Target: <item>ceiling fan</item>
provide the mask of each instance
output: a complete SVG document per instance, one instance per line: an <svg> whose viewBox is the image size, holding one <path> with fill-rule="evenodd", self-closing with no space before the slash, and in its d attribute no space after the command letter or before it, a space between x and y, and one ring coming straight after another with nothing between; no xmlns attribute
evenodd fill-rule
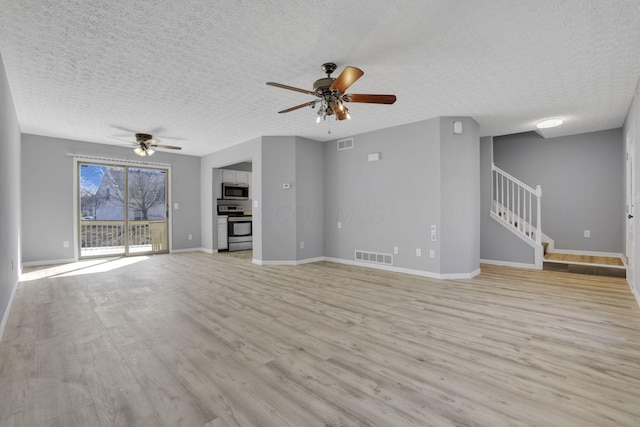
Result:
<svg viewBox="0 0 640 427"><path fill-rule="evenodd" d="M267 82L266 84L272 86L295 91L310 95L316 96L316 99L278 112L285 113L306 107L315 108L317 103L319 105L316 122L318 123L322 120L326 120L327 116L335 115L336 120L341 120L350 119L349 110L344 104L346 102L369 103L380 104L393 104L396 100L396 95L362 94L346 94L345 91L363 75L363 71L355 67L347 66L337 78L330 77L337 67L335 63L326 63L321 66L323 70L327 75L327 77L316 80L313 85L313 91L294 87L273 82Z"/></svg>
<svg viewBox="0 0 640 427"><path fill-rule="evenodd" d="M159 140L155 138L150 134L142 133L135 133L136 142L134 142L119 138L115 137L110 137L110 138L122 141L127 142L136 146L133 151L138 155L143 157L152 155L155 153L155 149L158 148L176 150L181 150L182 148L178 146L164 145L158 144Z"/></svg>

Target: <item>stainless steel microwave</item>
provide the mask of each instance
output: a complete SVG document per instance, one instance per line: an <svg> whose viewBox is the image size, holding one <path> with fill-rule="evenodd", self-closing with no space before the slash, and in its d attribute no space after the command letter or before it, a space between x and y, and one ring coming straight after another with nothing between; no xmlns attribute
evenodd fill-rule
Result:
<svg viewBox="0 0 640 427"><path fill-rule="evenodd" d="M222 182L222 199L231 200L245 200L249 199L249 186L246 184L238 183L234 183Z"/></svg>

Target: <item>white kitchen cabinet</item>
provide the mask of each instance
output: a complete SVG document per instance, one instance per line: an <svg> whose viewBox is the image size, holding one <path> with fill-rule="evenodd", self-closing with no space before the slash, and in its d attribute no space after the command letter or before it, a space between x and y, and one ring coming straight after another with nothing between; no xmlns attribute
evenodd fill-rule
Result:
<svg viewBox="0 0 640 427"><path fill-rule="evenodd" d="M236 172L237 171L233 170L222 169L222 182L232 182L230 183L236 182Z"/></svg>
<svg viewBox="0 0 640 427"><path fill-rule="evenodd" d="M252 172L246 172L247 174L247 183L249 186L249 199L252 199Z"/></svg>
<svg viewBox="0 0 640 427"><path fill-rule="evenodd" d="M250 184L250 177L251 173L246 171L240 171L234 170L222 169L222 182L240 183L245 184Z"/></svg>
<svg viewBox="0 0 640 427"><path fill-rule="evenodd" d="M218 244L217 246L218 250L228 250L228 216L218 216L217 223L217 227L218 231L217 236Z"/></svg>
<svg viewBox="0 0 640 427"><path fill-rule="evenodd" d="M234 182L238 183L249 184L248 177L249 172L243 171L235 171L235 177L236 181Z"/></svg>

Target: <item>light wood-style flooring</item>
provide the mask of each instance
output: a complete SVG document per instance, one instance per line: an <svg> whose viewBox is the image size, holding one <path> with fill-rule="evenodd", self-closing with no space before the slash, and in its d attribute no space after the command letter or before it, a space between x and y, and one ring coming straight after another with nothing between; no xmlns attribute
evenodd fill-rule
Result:
<svg viewBox="0 0 640 427"><path fill-rule="evenodd" d="M298 266L257 266L241 255L192 253L81 262L59 266L28 269L20 284L0 348L0 426L320 426L640 426L640 311L624 279L488 266L475 279L443 281L323 262Z"/></svg>

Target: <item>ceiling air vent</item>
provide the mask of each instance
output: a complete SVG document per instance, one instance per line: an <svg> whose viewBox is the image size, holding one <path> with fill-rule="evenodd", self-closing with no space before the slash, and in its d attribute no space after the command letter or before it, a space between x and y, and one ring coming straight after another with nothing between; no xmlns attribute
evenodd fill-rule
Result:
<svg viewBox="0 0 640 427"><path fill-rule="evenodd" d="M389 265L393 265L393 255L389 254L378 253L372 252L367 251L355 250L355 254L354 259L357 261Z"/></svg>
<svg viewBox="0 0 640 427"><path fill-rule="evenodd" d="M342 139L337 141L337 150L339 151L353 148L354 145L353 138L349 138L345 139Z"/></svg>

